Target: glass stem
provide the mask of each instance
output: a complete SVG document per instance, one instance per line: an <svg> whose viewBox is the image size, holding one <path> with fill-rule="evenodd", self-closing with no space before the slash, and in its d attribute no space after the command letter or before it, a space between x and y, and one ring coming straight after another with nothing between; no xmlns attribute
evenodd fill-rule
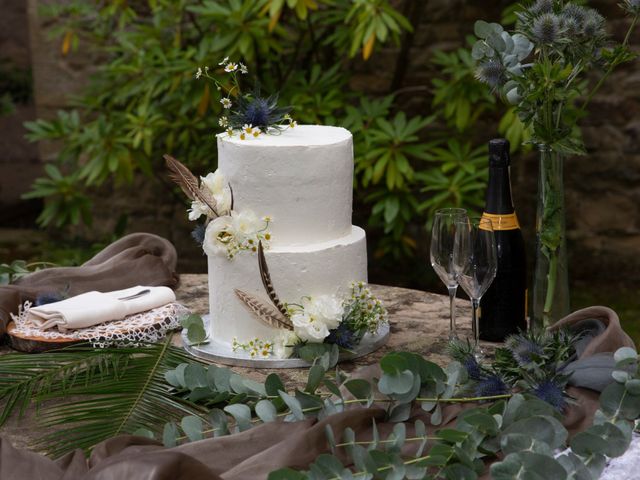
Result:
<svg viewBox="0 0 640 480"><path fill-rule="evenodd" d="M476 299L472 299L472 327L474 339L474 348L477 350L479 342L479 326L477 312L479 306L480 298Z"/></svg>
<svg viewBox="0 0 640 480"><path fill-rule="evenodd" d="M457 338L456 319L455 301L456 293L458 285L452 287L448 287L449 296L450 302L450 325L449 338Z"/></svg>

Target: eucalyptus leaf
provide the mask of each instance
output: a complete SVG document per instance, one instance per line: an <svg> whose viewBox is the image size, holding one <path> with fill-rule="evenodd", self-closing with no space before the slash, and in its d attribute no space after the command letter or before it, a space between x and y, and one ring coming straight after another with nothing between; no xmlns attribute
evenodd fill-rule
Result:
<svg viewBox="0 0 640 480"><path fill-rule="evenodd" d="M279 395L288 407L291 412L292 417L297 421L304 420L304 414L302 410L302 407L300 403L297 399L283 391L278 391Z"/></svg>
<svg viewBox="0 0 640 480"><path fill-rule="evenodd" d="M326 372L326 371L322 366L318 365L314 365L310 367L309 372L307 383L305 389L306 392L310 393L314 393L317 389L322 381Z"/></svg>
<svg viewBox="0 0 640 480"><path fill-rule="evenodd" d="M566 478L573 480L597 480L600 476L594 476L584 464L582 459L573 453L569 451L557 457L556 459L564 468L566 472Z"/></svg>
<svg viewBox="0 0 640 480"><path fill-rule="evenodd" d="M562 479L566 478L566 472L562 465L554 458L536 453L528 452L520 452L518 453L512 453L506 456L503 461L492 464L490 470L492 480L539 480Z"/></svg>
<svg viewBox="0 0 640 480"><path fill-rule="evenodd" d="M164 425L162 440L163 440L163 445L167 448L171 448L177 445L177 439L179 434L177 426L174 422L169 422Z"/></svg>
<svg viewBox="0 0 640 480"><path fill-rule="evenodd" d="M180 424L182 429L189 439L191 441L195 441L203 439L203 424L202 420L198 417L194 416L187 416L182 419Z"/></svg>
<svg viewBox="0 0 640 480"><path fill-rule="evenodd" d="M230 433L228 426L228 418L226 414L220 409L214 408L209 413L209 418L213 427L214 431L214 437L217 437L227 435Z"/></svg>
<svg viewBox="0 0 640 480"><path fill-rule="evenodd" d="M623 347L619 349L614 353L614 359L617 364L621 363L626 362L630 360L637 360L638 354L633 348L627 347Z"/></svg>
<svg viewBox="0 0 640 480"><path fill-rule="evenodd" d="M265 381L265 388L267 395L272 396L279 396L279 391L285 391L285 387L282 381L278 375L274 373L270 373L267 377Z"/></svg>
<svg viewBox="0 0 640 480"><path fill-rule="evenodd" d="M382 375L378 383L378 388L380 392L387 395L396 394L403 394L409 392L412 388L414 384L414 374L409 370L405 370L394 375L386 373Z"/></svg>
<svg viewBox="0 0 640 480"><path fill-rule="evenodd" d="M411 411L411 404L403 403L404 404L399 404L392 407L388 415L388 421L393 423L398 422L403 422L409 419Z"/></svg>
<svg viewBox="0 0 640 480"><path fill-rule="evenodd" d="M277 418L277 411L275 407L271 401L263 399L256 403L255 410L256 414L262 421L266 423L275 421Z"/></svg>
<svg viewBox="0 0 640 480"><path fill-rule="evenodd" d="M229 405L224 408L224 411L233 416L236 422L239 431L243 431L252 428L251 415L251 409L247 405L241 404L232 404L234 405Z"/></svg>
<svg viewBox="0 0 640 480"><path fill-rule="evenodd" d="M196 364L190 364L185 368L184 373L184 380L186 387L190 390L194 390L199 387L208 387L208 383L206 375L206 370L202 365Z"/></svg>
<svg viewBox="0 0 640 480"><path fill-rule="evenodd" d="M474 33L478 38L485 39L494 33L494 29L492 28L490 24L482 20L477 20L474 25Z"/></svg>
<svg viewBox="0 0 640 480"><path fill-rule="evenodd" d="M352 379L344 383L344 387L348 390L355 399L362 399L364 404L365 402L368 407L371 403L373 393L371 384L367 381L363 379Z"/></svg>

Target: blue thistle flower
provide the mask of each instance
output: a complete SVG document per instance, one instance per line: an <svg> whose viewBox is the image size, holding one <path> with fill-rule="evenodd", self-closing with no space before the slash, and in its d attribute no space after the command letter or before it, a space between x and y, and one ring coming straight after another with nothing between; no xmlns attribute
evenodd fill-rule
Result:
<svg viewBox="0 0 640 480"><path fill-rule="evenodd" d="M206 230L206 226L203 224L197 224L193 231L191 233L192 238L201 246L204 242Z"/></svg>
<svg viewBox="0 0 640 480"><path fill-rule="evenodd" d="M560 24L558 16L552 13L545 13L534 20L532 32L534 42L538 44L549 44L553 43L558 39L560 32Z"/></svg>
<svg viewBox="0 0 640 480"><path fill-rule="evenodd" d="M495 88L502 86L506 81L506 68L500 61L492 59L480 64L476 72L476 78L480 81L489 85L490 87Z"/></svg>
<svg viewBox="0 0 640 480"><path fill-rule="evenodd" d="M534 361L536 356L540 356L544 353L543 346L531 339L523 335L514 335L509 337L505 343L505 347L510 351L520 366L530 365Z"/></svg>
<svg viewBox="0 0 640 480"><path fill-rule="evenodd" d="M473 355L468 355L462 363L465 368L470 379L475 380L480 380L482 377L482 371L479 364L476 359Z"/></svg>
<svg viewBox="0 0 640 480"><path fill-rule="evenodd" d="M562 18L566 20L572 20L581 25L584 21L587 15L587 9L581 6L570 3L566 4L562 12Z"/></svg>
<svg viewBox="0 0 640 480"><path fill-rule="evenodd" d="M538 0L529 8L529 12L534 15L538 15L548 13L552 13L554 6L554 0Z"/></svg>
<svg viewBox="0 0 640 480"><path fill-rule="evenodd" d="M605 19L596 11L592 9L588 10L584 21L583 28L583 34L588 37L602 36L605 32L604 31Z"/></svg>
<svg viewBox="0 0 640 480"><path fill-rule="evenodd" d="M553 406L557 411L563 411L567 405L562 386L553 380L545 380L535 385L531 392L540 399Z"/></svg>
<svg viewBox="0 0 640 480"><path fill-rule="evenodd" d="M34 301L33 306L40 306L60 301L64 299L63 295L53 292L46 292L38 295Z"/></svg>
<svg viewBox="0 0 640 480"><path fill-rule="evenodd" d="M350 329L346 322L342 322L336 329L330 330L329 334L325 340L326 343L335 344L342 348L351 349L357 343L358 339L357 335Z"/></svg>
<svg viewBox="0 0 640 480"><path fill-rule="evenodd" d="M508 388L504 381L497 375L493 374L487 376L483 378L477 383L475 392L476 396L480 397L501 395L508 392Z"/></svg>
<svg viewBox="0 0 640 480"><path fill-rule="evenodd" d="M234 129L240 129L245 125L249 125L265 133L271 128L275 127L284 122L286 114L290 111L290 107L278 107L278 96L274 95L267 97L261 97L259 88L251 95L246 95L238 98L236 102L236 108L229 117L228 122L230 127Z"/></svg>

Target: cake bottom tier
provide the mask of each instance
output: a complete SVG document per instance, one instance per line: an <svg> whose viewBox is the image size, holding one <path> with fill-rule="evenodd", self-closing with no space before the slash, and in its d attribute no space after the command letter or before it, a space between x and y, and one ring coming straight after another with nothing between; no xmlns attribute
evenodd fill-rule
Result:
<svg viewBox="0 0 640 480"><path fill-rule="evenodd" d="M299 303L303 296L329 295L346 295L352 281L367 281L367 260L365 232L361 228L353 226L351 234L336 240L303 246L287 247L274 246L264 253L275 289L282 302ZM252 339L271 340L279 334L278 330L268 326L259 321L236 295L234 289L240 289L270 303L261 281L257 254L243 252L231 260L222 255L208 256L208 270L210 317L210 334L214 342L231 345L235 337L240 342L246 342Z"/></svg>

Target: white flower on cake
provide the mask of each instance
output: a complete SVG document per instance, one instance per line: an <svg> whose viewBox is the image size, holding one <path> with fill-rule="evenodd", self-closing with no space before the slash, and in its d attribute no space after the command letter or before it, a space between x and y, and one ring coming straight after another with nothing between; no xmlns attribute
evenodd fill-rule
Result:
<svg viewBox="0 0 640 480"><path fill-rule="evenodd" d="M295 333L289 330L282 330L277 338L274 339L273 344L273 355L278 358L288 358L292 356L294 350L294 346L299 343L300 339Z"/></svg>
<svg viewBox="0 0 640 480"><path fill-rule="evenodd" d="M227 215L216 218L207 225L203 244L203 248L207 255L211 255L228 254L230 248L232 247L233 237L231 230L232 217Z"/></svg>
<svg viewBox="0 0 640 480"><path fill-rule="evenodd" d="M313 343L321 343L329 335L329 331L338 327L342 320L344 310L341 301L334 296L324 295L314 297L307 297L303 298L300 308L293 308L291 319L294 327L294 331L301 340Z"/></svg>
<svg viewBox="0 0 640 480"><path fill-rule="evenodd" d="M222 127L227 127L228 123L228 119L226 116L222 116L219 120L219 125Z"/></svg>
<svg viewBox="0 0 640 480"><path fill-rule="evenodd" d="M229 186L223 174L218 169L215 172L207 174L205 177L201 177L201 181L211 193L216 203L216 210L218 214L222 215L230 211L232 198Z"/></svg>
<svg viewBox="0 0 640 480"><path fill-rule="evenodd" d="M211 195L215 201L215 208L217 213L221 215L228 213L231 207L231 191L223 175L217 169L214 173L210 173L205 177L200 178L201 184ZM203 203L199 200L194 200L188 212L189 220L194 221L204 215L211 219L215 213L211 211L208 206Z"/></svg>
<svg viewBox="0 0 640 480"><path fill-rule="evenodd" d="M229 109L232 107L232 103L230 99L225 97L220 100L220 102L225 109Z"/></svg>
<svg viewBox="0 0 640 480"><path fill-rule="evenodd" d="M229 215L224 215L215 219L208 224L205 233L203 248L208 255L226 254L229 259L233 258L238 252L246 250L257 252L257 244L261 241L266 248L271 237L268 228L269 222L259 218L249 209L238 212L232 210Z"/></svg>

